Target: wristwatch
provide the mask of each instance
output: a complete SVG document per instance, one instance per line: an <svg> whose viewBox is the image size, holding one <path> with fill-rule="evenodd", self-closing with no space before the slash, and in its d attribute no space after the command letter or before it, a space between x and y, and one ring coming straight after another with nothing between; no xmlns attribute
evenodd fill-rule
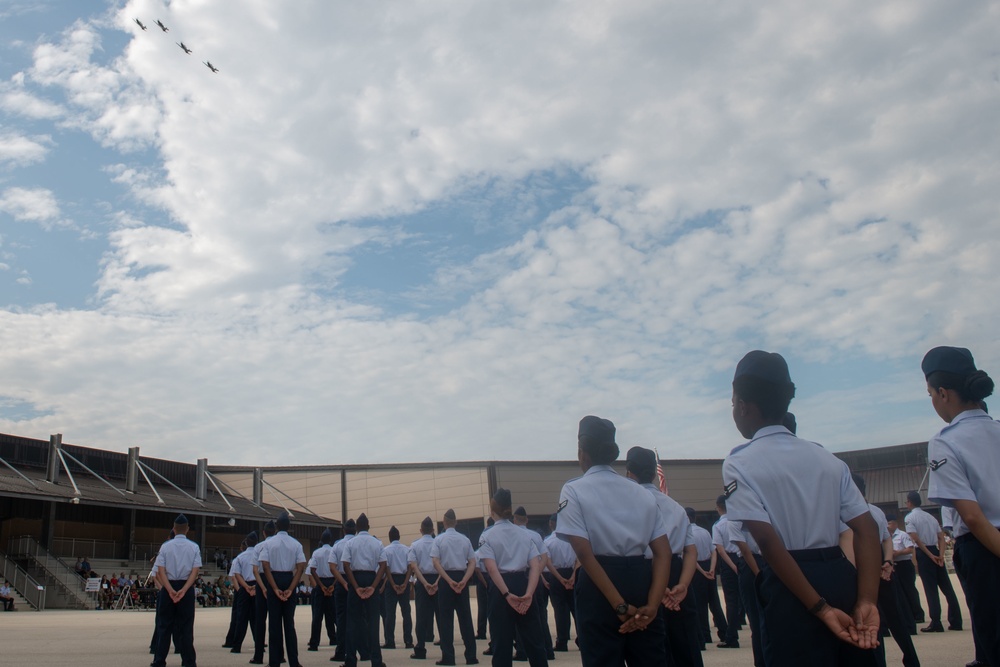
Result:
<svg viewBox="0 0 1000 667"><path fill-rule="evenodd" d="M505 600L510 594L510 589L502 594L502 596Z"/></svg>
<svg viewBox="0 0 1000 667"><path fill-rule="evenodd" d="M629 605L624 602L616 606L615 611L618 616L623 616L627 614Z"/></svg>

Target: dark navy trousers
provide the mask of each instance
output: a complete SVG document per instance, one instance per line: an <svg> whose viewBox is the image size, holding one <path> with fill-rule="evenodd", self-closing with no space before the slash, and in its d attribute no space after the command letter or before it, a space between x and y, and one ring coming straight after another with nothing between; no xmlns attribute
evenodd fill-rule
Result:
<svg viewBox="0 0 1000 667"><path fill-rule="evenodd" d="M609 665L627 665L631 667L663 667L667 664L666 649L666 634L662 615L658 614L645 630L623 634L618 631L622 623L614 609L585 571L580 569L576 590L576 615L579 633L578 637L583 667L605 667ZM641 556L631 557L597 556L598 561L627 603L637 607L646 605L652 580L652 562ZM494 650L503 644L495 644Z"/></svg>

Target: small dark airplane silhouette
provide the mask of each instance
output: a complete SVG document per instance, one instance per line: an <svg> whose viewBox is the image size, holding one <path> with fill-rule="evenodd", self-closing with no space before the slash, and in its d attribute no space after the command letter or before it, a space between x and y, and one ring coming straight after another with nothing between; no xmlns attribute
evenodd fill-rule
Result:
<svg viewBox="0 0 1000 667"><path fill-rule="evenodd" d="M137 25L144 31L148 30L147 29L147 26L142 23L138 18L133 19Z"/></svg>
<svg viewBox="0 0 1000 667"><path fill-rule="evenodd" d="M183 42L177 42L178 46L186 53L188 54L192 53L192 50L185 46Z"/></svg>
<svg viewBox="0 0 1000 667"><path fill-rule="evenodd" d="M211 61L205 61L204 64L214 73L218 73L219 69L214 66L209 62Z"/></svg>
<svg viewBox="0 0 1000 667"><path fill-rule="evenodd" d="M169 29L159 20L155 22L158 27L160 27L163 32L169 32Z"/></svg>

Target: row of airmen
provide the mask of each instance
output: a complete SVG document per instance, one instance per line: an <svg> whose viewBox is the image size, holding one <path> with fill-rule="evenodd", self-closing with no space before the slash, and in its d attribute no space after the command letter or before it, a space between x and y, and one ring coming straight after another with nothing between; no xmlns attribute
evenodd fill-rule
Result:
<svg viewBox="0 0 1000 667"><path fill-rule="evenodd" d="M723 463L724 500L730 522L740 522L742 534L755 542L761 558L751 557L761 663L773 667L789 665L884 665L880 641L880 582L892 578L891 541L867 502L845 463L818 445L798 438L784 423L796 387L780 354L755 350L737 364L732 385L733 421L747 442L735 448ZM589 415L580 421L576 450L583 475L563 485L554 533L572 547L580 566L574 586L578 642L584 667L668 665L684 657L700 665L699 631L687 591L697 565L697 548L683 509L653 486L657 458L651 451L633 447L628 457L629 481L610 465L620 456L613 422ZM969 350L944 346L929 351L921 364L932 405L947 426L929 442L930 499L956 511L956 565L964 583L974 630L988 664L1000 665L1000 493L1000 425L981 409L981 401L993 392L993 380L975 366ZM510 492L500 488L490 502L495 525L483 534L479 554L487 573L489 618L493 637L493 666L509 666L516 634L532 667L548 664L537 611L532 612L543 561L533 534L514 525ZM376 592L386 573L385 549L358 517L358 534L342 543L333 568L349 585L346 622L358 630L345 632L345 662L353 666L363 638L367 636L371 664L382 664L378 641ZM277 521L279 534L254 551L267 584L270 625L270 665L281 664L283 626L289 666L299 665L291 616L286 608L307 563L299 543L287 536L287 515ZM193 578L167 565L159 567L162 607L186 602ZM156 666L162 665L169 645L173 611L161 616ZM469 578L459 568L444 581L456 595ZM192 648L181 645L183 664L194 665ZM418 591L435 585L420 571ZM841 547L841 535L850 529L851 545ZM469 576L475 564L474 554L465 561ZM908 632L897 632L896 640L908 640ZM417 642L422 636L419 604Z"/></svg>

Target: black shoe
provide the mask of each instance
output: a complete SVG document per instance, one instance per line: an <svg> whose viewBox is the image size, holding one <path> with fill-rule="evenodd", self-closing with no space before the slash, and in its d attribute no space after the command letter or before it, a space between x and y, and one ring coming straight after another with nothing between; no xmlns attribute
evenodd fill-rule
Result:
<svg viewBox="0 0 1000 667"><path fill-rule="evenodd" d="M962 631L963 629L961 625L949 625L948 628L949 631Z"/></svg>
<svg viewBox="0 0 1000 667"><path fill-rule="evenodd" d="M735 642L731 643L723 642L717 644L717 648L730 649L739 649L739 642Z"/></svg>
<svg viewBox="0 0 1000 667"><path fill-rule="evenodd" d="M407 649L412 649L414 648L414 644L411 642L406 642L404 646Z"/></svg>
<svg viewBox="0 0 1000 667"><path fill-rule="evenodd" d="M488 648L482 652L482 655L487 656L491 656L493 655L493 651L491 647Z"/></svg>
<svg viewBox="0 0 1000 667"><path fill-rule="evenodd" d="M419 652L415 651L414 653L410 655L410 659L419 660L426 660L426 651Z"/></svg>
<svg viewBox="0 0 1000 667"><path fill-rule="evenodd" d="M239 654L241 653L241 649L235 647L230 649L230 652L235 654Z"/></svg>
<svg viewBox="0 0 1000 667"><path fill-rule="evenodd" d="M965 667L989 667L988 663L983 662L977 659L966 664Z"/></svg>
<svg viewBox="0 0 1000 667"><path fill-rule="evenodd" d="M336 652L330 659L330 661L335 662L345 662L346 659L344 654Z"/></svg>
<svg viewBox="0 0 1000 667"><path fill-rule="evenodd" d="M316 652L318 651L318 647L314 646L307 646L307 648L306 650L310 652Z"/></svg>
<svg viewBox="0 0 1000 667"><path fill-rule="evenodd" d="M439 641L434 641L433 644L435 646L440 646L440 641L438 640Z"/></svg>
<svg viewBox="0 0 1000 667"><path fill-rule="evenodd" d="M515 653L513 657L513 661L520 662L527 662L527 657L525 654L521 654Z"/></svg>
<svg viewBox="0 0 1000 667"><path fill-rule="evenodd" d="M328 645L331 646L336 646L337 643L336 640L330 640Z"/></svg>
<svg viewBox="0 0 1000 667"><path fill-rule="evenodd" d="M480 640L486 640L488 636L484 635L476 635L475 639Z"/></svg>
<svg viewBox="0 0 1000 667"><path fill-rule="evenodd" d="M939 623L932 623L925 627L920 629L920 632L925 633L944 632L943 626Z"/></svg>
<svg viewBox="0 0 1000 667"><path fill-rule="evenodd" d="M255 658L250 660L248 664L260 665L264 664L263 659L259 659Z"/></svg>
<svg viewBox="0 0 1000 667"><path fill-rule="evenodd" d="M396 647L394 643L389 644L388 642L387 644L383 644L380 648L386 650L394 650Z"/></svg>
<svg viewBox="0 0 1000 667"><path fill-rule="evenodd" d="M224 644L220 647L225 648L233 648L233 646L229 644Z"/></svg>
<svg viewBox="0 0 1000 667"><path fill-rule="evenodd" d="M568 645L566 644L556 644L553 650L556 652L568 652Z"/></svg>
<svg viewBox="0 0 1000 667"><path fill-rule="evenodd" d="M479 664L479 660L475 658L466 661L466 665L475 665Z"/></svg>
<svg viewBox="0 0 1000 667"><path fill-rule="evenodd" d="M442 659L435 662L436 665L450 666L454 666L457 664L453 661L447 661Z"/></svg>

